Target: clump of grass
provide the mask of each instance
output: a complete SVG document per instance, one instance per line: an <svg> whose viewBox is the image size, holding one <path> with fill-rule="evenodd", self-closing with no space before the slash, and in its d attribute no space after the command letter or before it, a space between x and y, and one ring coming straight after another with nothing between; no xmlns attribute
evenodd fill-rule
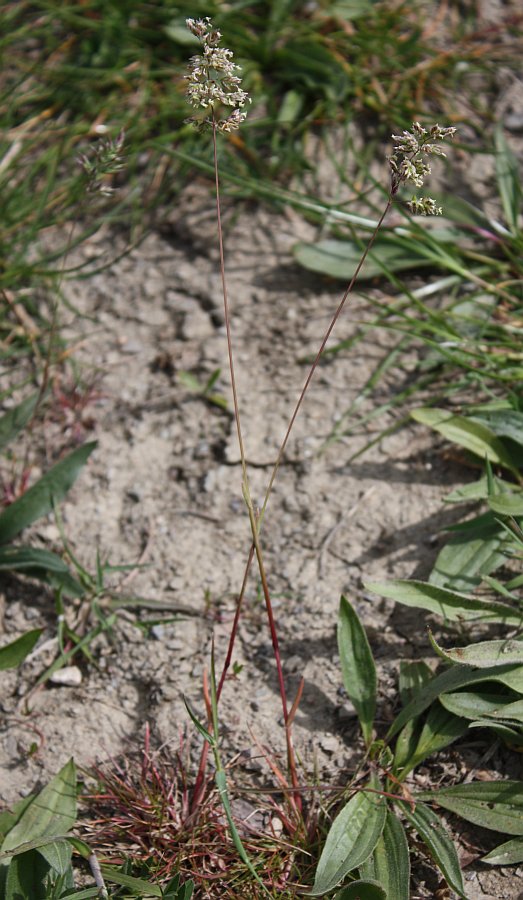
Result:
<svg viewBox="0 0 523 900"><path fill-rule="evenodd" d="M262 889L253 883L230 837L219 794L210 775L206 777L197 808L192 802L193 779L191 774L190 743L184 736L175 752L166 748L156 751L151 750L149 729L146 725L144 745L139 757L122 757L90 770L85 775L96 784L83 798L89 818L85 828L86 837L102 858L115 865L129 859L135 872L142 869L161 882L178 872L196 882L199 898L221 898L226 884L228 897L235 898L262 896ZM319 843L320 833L317 802L312 803L307 817L298 827L278 783L258 788L242 788L241 756L228 766L229 776L234 783L232 804L234 819L244 845L258 874L272 896L291 897L312 882L315 853L314 846Z"/></svg>

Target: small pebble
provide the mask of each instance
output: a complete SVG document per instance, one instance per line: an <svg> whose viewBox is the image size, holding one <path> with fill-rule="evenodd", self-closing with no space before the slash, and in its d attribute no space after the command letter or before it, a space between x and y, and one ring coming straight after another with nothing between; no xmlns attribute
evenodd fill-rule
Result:
<svg viewBox="0 0 523 900"><path fill-rule="evenodd" d="M82 681L82 674L80 670L77 666L70 666L68 667L64 667L60 669L52 675L51 675L49 680L53 684L64 686L69 686L71 687L80 685Z"/></svg>

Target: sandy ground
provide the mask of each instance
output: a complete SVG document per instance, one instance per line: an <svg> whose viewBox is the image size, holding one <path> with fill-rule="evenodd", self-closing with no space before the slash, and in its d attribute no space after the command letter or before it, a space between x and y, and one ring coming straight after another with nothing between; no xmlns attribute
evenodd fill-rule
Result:
<svg viewBox="0 0 523 900"><path fill-rule="evenodd" d="M56 651L56 615L52 596L39 586L6 579L3 618L5 641L32 627L45 627L44 641L20 669L2 674L3 738L0 750L0 777L8 803L42 783L72 755L81 766L140 746L147 721L158 744L176 743L187 722L182 693L202 713L202 674L214 635L217 660L222 661L251 538L241 490L241 469L230 400L225 411L188 388L180 374L189 372L203 384L216 369L222 370L214 390L229 397L225 336L212 207L206 187L195 183L141 245L90 280L65 281L62 329L82 372L95 386L83 416L83 436L99 444L62 508L65 533L82 564L93 573L97 551L113 565L139 562L142 566L109 581L125 580L114 595L140 596L161 609L123 609L111 634L100 635L92 645L95 665L81 664L81 685L50 685L30 696L28 717L22 700ZM263 543L289 694L293 698L302 675L306 683L295 724L295 743L305 770L332 780L354 765L361 751L355 714L342 689L335 630L340 594L347 594L366 627L380 671L380 726L391 720L399 660L430 656L423 615L398 608L366 592L363 581L388 577L427 577L442 537L439 530L453 521L457 512L443 508L442 497L475 474L446 459L434 437L414 424L382 440L351 464L350 456L399 415L392 412L356 434L324 448L326 439L392 343L390 333L373 330L349 353L333 356L318 370L289 443L264 524ZM260 503L284 431L307 372L303 358L315 351L340 297L340 286L304 272L292 261L291 248L297 239L313 239L314 229L294 214L282 216L257 207L225 205L228 280L240 402L253 497ZM242 668L226 687L220 709L227 753L253 750L253 734L278 754L285 746L270 637L258 578L252 572L233 660ZM464 870L470 900L517 899L521 887L513 869L491 871L479 864ZM446 766L480 765L491 738L474 736L440 756ZM336 340L351 336L375 315L364 296L355 294L338 327ZM414 355L386 376L372 402L383 403L408 382L415 364ZM51 549L60 547L58 528L50 517L33 528L33 541ZM94 255L103 241L116 253L124 244L122 236L103 230L81 252ZM521 778L519 761L496 753L486 768ZM61 425L47 423L42 436L50 452ZM67 614L74 618L79 607L70 602ZM136 621L156 624L139 629ZM376 298L378 287L365 285Z"/></svg>

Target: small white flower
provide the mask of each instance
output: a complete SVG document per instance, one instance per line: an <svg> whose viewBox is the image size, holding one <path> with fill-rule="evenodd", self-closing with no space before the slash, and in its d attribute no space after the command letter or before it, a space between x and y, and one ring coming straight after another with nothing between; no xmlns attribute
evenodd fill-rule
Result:
<svg viewBox="0 0 523 900"><path fill-rule="evenodd" d="M189 74L187 78L188 84L186 94L189 104L195 108L213 109L213 117L204 120L188 119L201 128L216 126L220 131L229 132L236 129L246 117L246 113L241 110L250 99L247 92L241 88L241 78L235 73L240 71L240 67L233 62L233 53L229 49L220 47L221 33L212 27L210 17L198 20L186 19L187 28L201 40L203 55L195 56L189 61ZM220 106L234 107L233 112L221 120L217 114Z"/></svg>
<svg viewBox="0 0 523 900"><path fill-rule="evenodd" d="M418 122L414 122L412 126L412 132L405 131L400 135L392 135L392 139L395 145L393 154L389 159L391 171L391 196L394 197L402 184L410 181L417 187L422 187L425 178L431 171L430 165L423 161L423 155L428 156L433 155L442 156L446 155L440 145L435 143L452 137L456 132L455 127L442 127L436 124L431 127L429 131ZM414 197L407 205L411 212L423 215L442 215L442 209L430 198L419 198Z"/></svg>

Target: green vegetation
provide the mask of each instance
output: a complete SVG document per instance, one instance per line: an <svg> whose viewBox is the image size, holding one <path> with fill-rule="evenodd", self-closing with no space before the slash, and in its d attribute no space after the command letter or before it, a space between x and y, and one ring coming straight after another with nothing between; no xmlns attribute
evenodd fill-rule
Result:
<svg viewBox="0 0 523 900"><path fill-rule="evenodd" d="M278 673L288 754L288 772L268 759L280 797L260 800L282 823L283 837L241 835L231 801L237 787L220 755L219 701L238 627L233 625L229 657L219 678L212 658L210 684L204 683L207 723L188 713L205 743L197 773L178 755L173 772L151 760L148 746L138 775L97 770L98 822L87 843L77 836L77 776L72 760L39 792L0 814L0 889L8 900L138 896L188 900L203 886L217 897L273 896L288 900L306 889L342 900L409 900L409 875L417 844L423 846L452 890L466 898L457 854L449 832L429 803L500 835L501 844L482 857L487 865L508 865L523 862L523 784L503 779L412 791L405 779L422 763L475 728L488 729L512 751L523 748L521 561L523 557L523 403L522 399L523 273L522 191L518 162L488 104L497 67L520 65L521 19L516 16L485 31L469 12L448 25L442 42L438 23L417 2L356 0L307 4L284 0L222 3L21 0L3 5L0 76L0 188L3 200L0 227L0 362L5 379L0 396L8 404L0 422L0 453L15 475L4 479L0 527L0 570L43 582L55 591L59 653L38 679L38 686L80 652L90 661L94 637L113 628L116 607L144 603L107 587L106 577L128 568L97 559L93 576L77 561L64 534L58 508L96 445L52 448L54 462L31 484L30 466L11 449L22 436L41 457L42 420L56 396L58 377L75 370L60 325L63 281L69 277L86 278L111 264L111 249L104 246L80 266L74 249L105 225L124 230L127 250L137 245L189 176L213 180L211 143L187 122L185 66L199 48L197 36L185 26L186 17L211 16L241 67L253 110L240 131L221 135L215 149L223 188L233 197L292 207L330 231L320 242L294 247L295 260L308 270L350 283L331 328L355 282L374 314L351 339L329 347L325 355L357 353L360 341L377 327L398 335L362 389L332 429L328 443L353 434L386 413L395 415L354 457L411 418L434 431L482 470L479 479L452 492L445 502L479 506L477 514L453 527L427 582L399 580L367 585L381 595L440 617L459 647L430 636L440 667L435 673L424 661L401 666L397 693L402 707L384 734L377 719L378 678L371 650L354 607L342 597L337 631L343 683L358 715L365 747L357 774L327 804L319 788L300 783L291 729L302 692L289 704L263 558L263 518L289 431L270 479L261 513L253 505L242 447L243 491L251 525L253 557L258 564ZM383 145L418 119L465 124L467 139L458 138L460 153L494 152L500 212L496 218L453 194L452 184L435 199L447 220L434 228L412 217L401 189L407 177L383 186L369 172ZM353 195L356 212L305 192L313 176L309 139L327 143L333 127L344 135L342 156L351 156L350 176L341 157L335 164L341 184ZM61 555L18 541L25 528L53 513L63 535ZM36 628L0 649L0 670L16 667L31 653L42 632ZM180 370L178 380L208 403L224 409L229 401L215 390L220 368L203 382ZM97 620L92 628L67 626L62 613L73 599L89 606ZM71 854L89 861L93 886L77 889ZM401 379L397 393L384 404L372 402L375 390L394 373ZM355 151L348 127L355 121L371 135L364 149ZM110 855L112 841L124 863L100 866L90 844ZM397 214L391 226L379 219L383 205ZM386 302L368 287L393 287ZM477 640L469 626L496 629ZM233 404L241 444L240 416L235 397Z"/></svg>

